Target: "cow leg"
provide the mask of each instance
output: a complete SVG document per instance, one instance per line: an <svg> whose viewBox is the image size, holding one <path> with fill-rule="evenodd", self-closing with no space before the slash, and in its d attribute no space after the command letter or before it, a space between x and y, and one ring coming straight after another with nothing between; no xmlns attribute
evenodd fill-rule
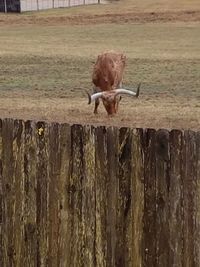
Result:
<svg viewBox="0 0 200 267"><path fill-rule="evenodd" d="M115 105L116 113L118 110L120 100L121 102L122 97L120 96L116 99L116 104Z"/></svg>
<svg viewBox="0 0 200 267"><path fill-rule="evenodd" d="M116 104L116 111L118 111L119 102L121 101L122 97L123 96L120 96ZM122 81L121 81L118 88L122 88Z"/></svg>
<svg viewBox="0 0 200 267"><path fill-rule="evenodd" d="M99 99L98 99L94 101L96 102L95 103L94 114L97 114L99 112L97 110L100 103Z"/></svg>
<svg viewBox="0 0 200 267"><path fill-rule="evenodd" d="M98 114L98 111L97 110L100 103L100 100L98 99L94 101L96 102L95 103L94 114ZM101 91L100 90L98 87L94 86L93 89L93 93L97 93Z"/></svg>

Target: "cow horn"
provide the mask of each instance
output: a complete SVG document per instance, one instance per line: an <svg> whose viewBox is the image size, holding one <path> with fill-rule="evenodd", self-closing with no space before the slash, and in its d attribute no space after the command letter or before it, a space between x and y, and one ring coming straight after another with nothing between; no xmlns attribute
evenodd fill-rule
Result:
<svg viewBox="0 0 200 267"><path fill-rule="evenodd" d="M88 104L92 104L90 103L92 102L99 98L103 96L103 92L99 92L91 95L86 91L86 92L88 96Z"/></svg>
<svg viewBox="0 0 200 267"><path fill-rule="evenodd" d="M85 90L86 94L87 92L88 100L88 104L91 104L91 95L88 93L89 92Z"/></svg>
<svg viewBox="0 0 200 267"><path fill-rule="evenodd" d="M139 96L141 83L139 83L137 88L136 97L138 97Z"/></svg>
<svg viewBox="0 0 200 267"><path fill-rule="evenodd" d="M132 91L129 89L124 89L122 88L113 90L115 94L115 96L119 95L120 94L125 94L137 97L139 96L141 83L138 84L140 85L138 85L136 93Z"/></svg>

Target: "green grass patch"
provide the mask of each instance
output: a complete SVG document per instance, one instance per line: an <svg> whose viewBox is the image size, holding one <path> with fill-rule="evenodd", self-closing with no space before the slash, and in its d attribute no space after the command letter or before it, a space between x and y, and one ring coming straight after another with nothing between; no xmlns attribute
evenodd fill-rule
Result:
<svg viewBox="0 0 200 267"><path fill-rule="evenodd" d="M200 44L199 24L188 24L184 23L172 24L167 24L131 24L117 25L111 24L105 25L73 26L56 26L50 27L28 26L14 26L1 28L0 51L1 70L0 73L0 90L30 90L37 89L53 92L61 90L75 97L79 96L83 93L79 88L91 88L91 76L93 64L98 54L105 50L114 50L124 52L127 56L127 65L124 79L127 86L135 85L142 80L146 92L172 92L178 95L198 95L200 86L199 74L200 72Z"/></svg>

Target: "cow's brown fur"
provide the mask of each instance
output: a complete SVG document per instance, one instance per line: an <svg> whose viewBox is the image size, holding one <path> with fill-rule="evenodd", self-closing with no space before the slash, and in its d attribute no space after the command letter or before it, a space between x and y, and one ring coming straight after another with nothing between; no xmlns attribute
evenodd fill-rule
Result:
<svg viewBox="0 0 200 267"><path fill-rule="evenodd" d="M97 60L94 67L92 78L92 80L94 84L98 91L106 91L108 92L118 88L121 86L126 59L125 55L121 53L110 52L106 52L98 56ZM106 110L107 110L108 114L112 114L117 112L119 100L120 100L120 97L113 97L111 95L109 99L105 98L102 98L103 103ZM99 100L95 100L95 108L94 113L97 113L97 109L99 104Z"/></svg>

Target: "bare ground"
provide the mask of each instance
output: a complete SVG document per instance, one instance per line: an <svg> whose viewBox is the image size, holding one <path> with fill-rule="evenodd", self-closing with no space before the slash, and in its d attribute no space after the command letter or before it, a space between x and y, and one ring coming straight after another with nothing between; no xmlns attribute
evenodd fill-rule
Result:
<svg viewBox="0 0 200 267"><path fill-rule="evenodd" d="M76 123L81 124L88 124L112 126L125 127L141 127L150 128L185 129L200 130L200 96L191 101L190 97L181 97L177 98L169 94L149 94L145 97L145 93L141 93L140 98L136 99L124 98L121 103L118 115L108 117L101 103L99 110L99 114L95 115L93 113L93 106L87 104L86 97L74 98L70 98L58 93L58 96L49 96L49 94L45 97L45 92L32 92L26 93L18 91L17 93L13 93L9 96L8 92L2 97L0 99L0 106L1 118L13 118L29 120L44 120L50 122L58 122L62 123L66 122L72 124Z"/></svg>
<svg viewBox="0 0 200 267"><path fill-rule="evenodd" d="M67 25L86 25L90 24L111 23L119 24L126 23L141 23L158 22L156 23L163 22L161 23L168 22L196 22L200 21L200 10L194 11L196 10L191 10L187 11L172 11L162 12L158 11L146 12L127 12L116 14L108 13L110 14L83 14L68 16L47 16L43 17L30 15L28 16L23 16L17 15L9 16L3 15L5 16L0 17L0 26L5 25L38 25L42 26Z"/></svg>

